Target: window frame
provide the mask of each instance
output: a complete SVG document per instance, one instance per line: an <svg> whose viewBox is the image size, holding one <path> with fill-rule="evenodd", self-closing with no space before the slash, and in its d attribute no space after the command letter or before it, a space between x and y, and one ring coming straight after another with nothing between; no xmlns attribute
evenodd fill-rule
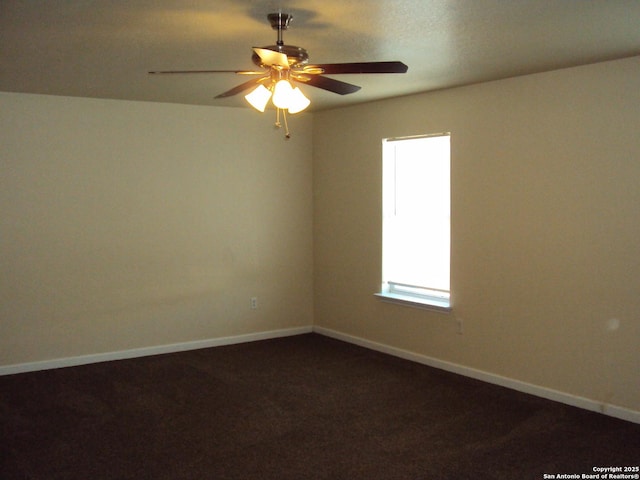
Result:
<svg viewBox="0 0 640 480"><path fill-rule="evenodd" d="M447 313L452 311L451 293L450 282L449 283L449 290L443 290L392 281L384 278L384 273L382 273L381 286L380 292L374 294L382 301ZM382 140L382 152L383 186L386 181L384 177L385 163L384 149L387 142L448 136L449 138L449 154L448 158L449 166L449 196L451 196L451 180L450 176L451 166L451 132L437 133L412 136L386 138ZM382 231L383 249L381 258L384 263L384 216L383 214L383 226ZM383 194L382 209L385 210L384 187ZM451 263L451 253L449 248L449 267ZM449 231L451 228L449 221Z"/></svg>

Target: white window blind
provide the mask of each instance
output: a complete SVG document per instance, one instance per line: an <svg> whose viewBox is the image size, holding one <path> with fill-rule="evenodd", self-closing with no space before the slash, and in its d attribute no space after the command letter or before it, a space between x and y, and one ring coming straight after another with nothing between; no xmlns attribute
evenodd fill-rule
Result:
<svg viewBox="0 0 640 480"><path fill-rule="evenodd" d="M450 134L439 134L430 136L383 140L383 256L382 289L380 295L394 299L446 308L450 307Z"/></svg>

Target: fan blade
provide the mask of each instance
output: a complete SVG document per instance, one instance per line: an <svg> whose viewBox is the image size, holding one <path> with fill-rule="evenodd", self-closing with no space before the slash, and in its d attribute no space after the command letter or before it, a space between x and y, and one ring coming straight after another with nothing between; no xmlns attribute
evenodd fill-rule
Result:
<svg viewBox="0 0 640 480"><path fill-rule="evenodd" d="M306 70L321 69L323 74L355 74L378 73L404 73L408 71L408 66L401 62L397 61L388 61L384 62L372 62L350 63L324 64L306 65L308 66L303 67L303 72Z"/></svg>
<svg viewBox="0 0 640 480"><path fill-rule="evenodd" d="M353 93L361 89L360 86L355 85L319 75L313 75L309 76L305 75L296 75L294 79L310 85L342 95Z"/></svg>
<svg viewBox="0 0 640 480"><path fill-rule="evenodd" d="M232 73L246 75L264 75L264 71L257 72L257 71L231 70L189 70L185 71L149 71L148 74L198 74L221 73Z"/></svg>
<svg viewBox="0 0 640 480"><path fill-rule="evenodd" d="M256 79L252 79L216 96L215 98L223 98L235 95L246 90L252 88L250 87L256 86L268 77L261 77Z"/></svg>
<svg viewBox="0 0 640 480"><path fill-rule="evenodd" d="M279 66L288 70L289 66L287 55L282 53L267 49L255 47L254 46L253 50L260 58L263 64L270 66Z"/></svg>

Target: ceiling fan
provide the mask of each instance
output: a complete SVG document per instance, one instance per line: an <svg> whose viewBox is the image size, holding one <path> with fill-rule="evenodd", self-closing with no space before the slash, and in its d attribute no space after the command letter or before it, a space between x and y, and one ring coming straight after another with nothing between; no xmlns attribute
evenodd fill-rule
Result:
<svg viewBox="0 0 640 480"><path fill-rule="evenodd" d="M310 101L295 84L298 83L315 87L341 95L352 94L362 87L331 78L323 75L353 74L406 73L408 66L399 61L368 62L321 64L308 64L309 57L307 51L303 48L291 45L285 45L283 41L283 31L287 30L292 19L292 15L284 13L271 13L267 17L273 29L277 31L277 44L253 49L252 62L262 69L256 71L234 70L202 70L150 71L149 74L231 73L256 77L214 97L217 98L229 97L252 89L244 98L254 107L263 113L270 99L276 108L276 126L280 127L280 115L281 111L285 126L285 138L290 138L286 118L286 112L293 114L303 110L309 105Z"/></svg>

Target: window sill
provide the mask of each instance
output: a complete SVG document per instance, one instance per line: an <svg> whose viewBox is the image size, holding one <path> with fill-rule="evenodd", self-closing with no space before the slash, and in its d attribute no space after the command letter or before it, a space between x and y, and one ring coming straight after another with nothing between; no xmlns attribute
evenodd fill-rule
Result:
<svg viewBox="0 0 640 480"><path fill-rule="evenodd" d="M450 313L452 309L449 301L445 300L425 299L412 296L389 293L377 293L373 295L378 297L381 301L391 303L417 308L435 311L443 313Z"/></svg>

